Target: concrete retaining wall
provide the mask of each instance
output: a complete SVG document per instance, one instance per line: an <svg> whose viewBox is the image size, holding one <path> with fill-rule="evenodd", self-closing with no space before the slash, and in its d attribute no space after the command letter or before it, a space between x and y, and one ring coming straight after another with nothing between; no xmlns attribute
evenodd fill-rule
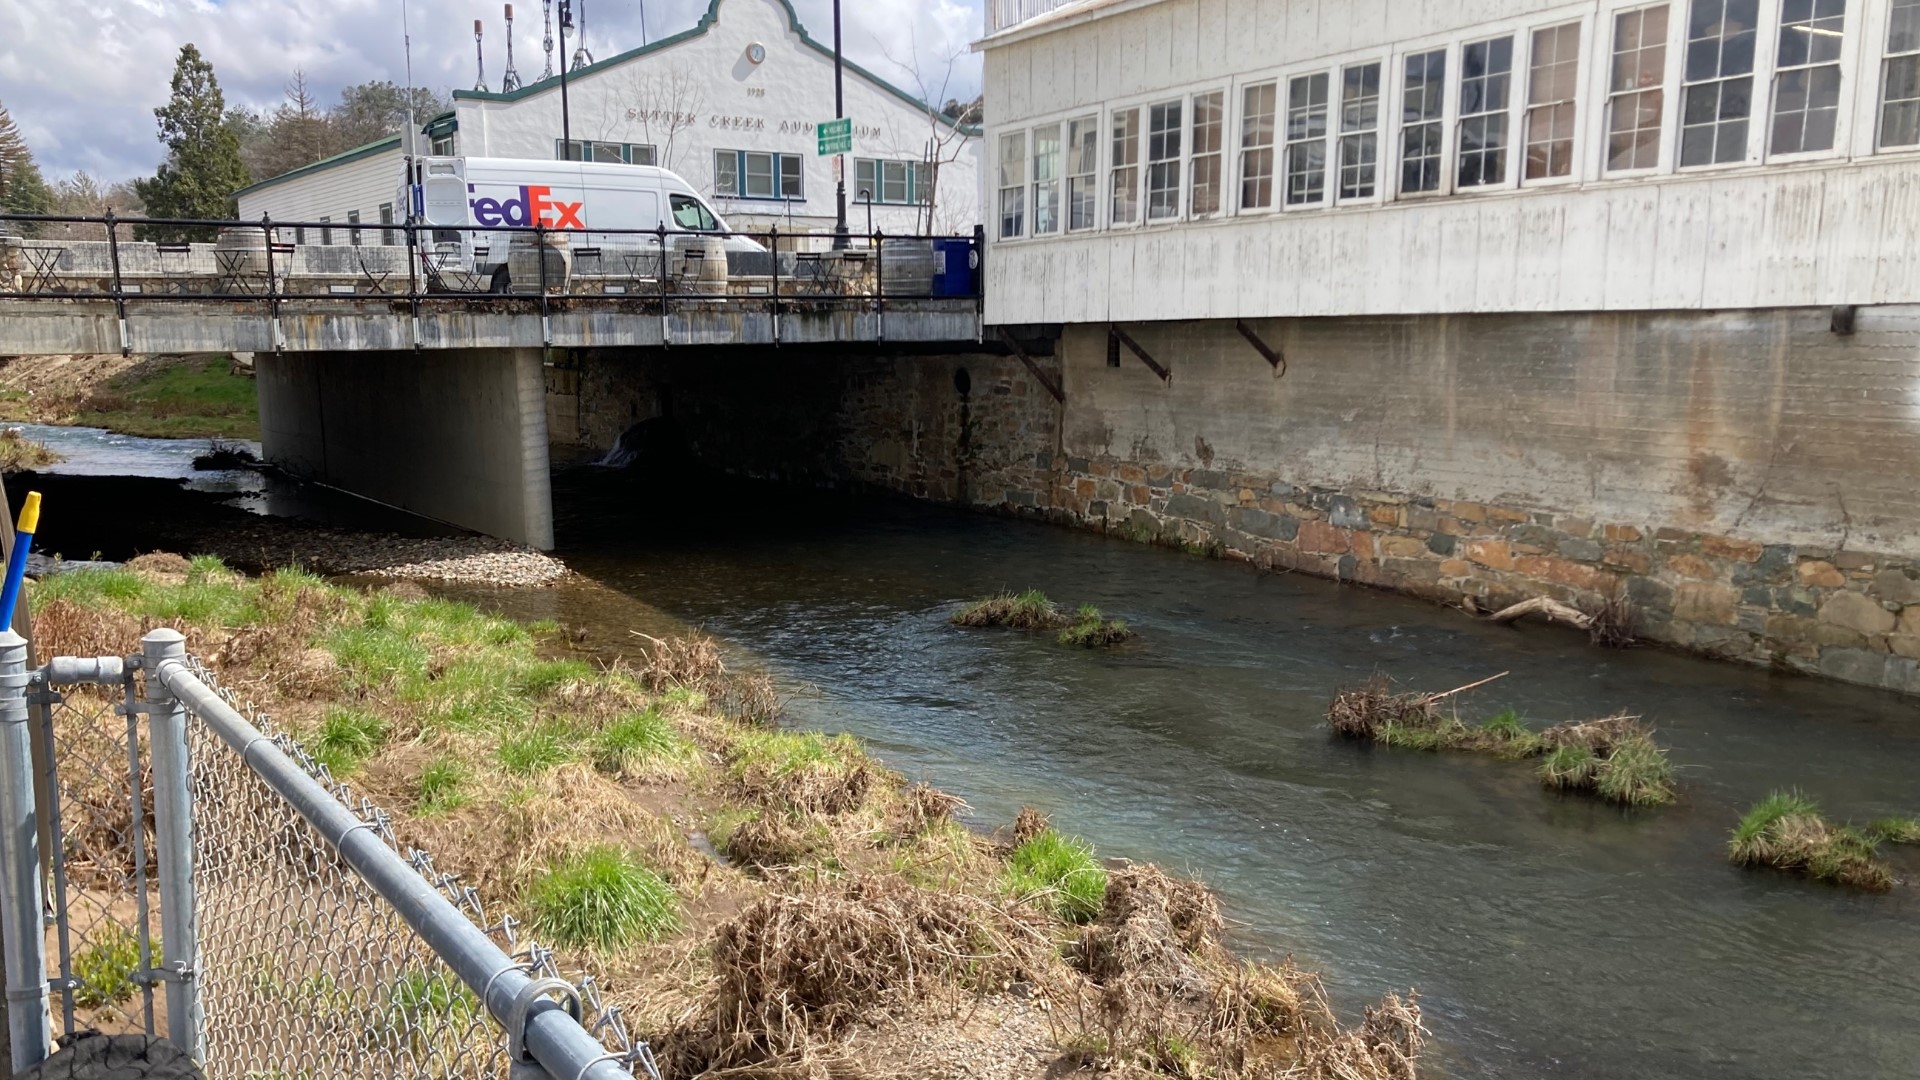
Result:
<svg viewBox="0 0 1920 1080"><path fill-rule="evenodd" d="M412 512L549 550L553 542L545 388L540 349L482 349L453 353L344 353L260 354L255 358L264 457L290 471Z"/></svg>

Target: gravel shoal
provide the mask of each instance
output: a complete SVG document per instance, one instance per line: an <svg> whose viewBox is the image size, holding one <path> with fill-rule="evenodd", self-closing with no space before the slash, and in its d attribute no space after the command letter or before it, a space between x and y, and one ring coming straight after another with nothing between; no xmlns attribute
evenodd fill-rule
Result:
<svg viewBox="0 0 1920 1080"><path fill-rule="evenodd" d="M295 565L320 574L362 574L379 577L518 587L548 586L568 575L561 560L510 542L482 536L409 538L391 534L359 532L283 522L274 522L202 531L185 548L193 554L216 554L236 566L259 570Z"/></svg>

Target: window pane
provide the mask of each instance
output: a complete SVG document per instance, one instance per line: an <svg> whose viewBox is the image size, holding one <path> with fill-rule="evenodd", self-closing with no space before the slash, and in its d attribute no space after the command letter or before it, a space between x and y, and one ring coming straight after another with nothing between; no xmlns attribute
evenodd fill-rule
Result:
<svg viewBox="0 0 1920 1080"><path fill-rule="evenodd" d="M1408 57L1405 62L1402 114L1403 126L1401 191L1406 192L1438 191L1440 187L1446 53L1444 49Z"/></svg>
<svg viewBox="0 0 1920 1080"><path fill-rule="evenodd" d="M882 181L877 197L880 202L905 204L911 201L910 168L907 162L889 161L882 164Z"/></svg>
<svg viewBox="0 0 1920 1080"><path fill-rule="evenodd" d="M1277 97L1277 84L1268 83L1246 88L1243 95L1240 208L1245 209L1263 209L1272 207L1273 151Z"/></svg>
<svg viewBox="0 0 1920 1080"><path fill-rule="evenodd" d="M803 188L803 159L795 155L779 155L779 168L781 179L781 197L799 200L804 197Z"/></svg>
<svg viewBox="0 0 1920 1080"><path fill-rule="evenodd" d="M1004 239L1021 237L1025 232L1026 168L1026 132L1010 132L1000 136L998 166L1000 227L1000 237Z"/></svg>
<svg viewBox="0 0 1920 1080"><path fill-rule="evenodd" d="M1224 140L1224 91L1194 96L1193 102L1191 144L1193 153L1190 213L1196 216L1210 215L1219 212L1221 199L1222 151Z"/></svg>
<svg viewBox="0 0 1920 1080"><path fill-rule="evenodd" d="M1067 187L1068 230L1081 230L1093 228L1097 221L1096 201L1097 193L1096 175L1098 166L1098 116L1090 116L1068 122L1067 170L1069 175Z"/></svg>
<svg viewBox="0 0 1920 1080"><path fill-rule="evenodd" d="M770 198L775 196L775 168L773 155L764 153L748 153L744 155L745 161L744 194L749 197Z"/></svg>
<svg viewBox="0 0 1920 1080"><path fill-rule="evenodd" d="M871 159L856 159L855 166L856 177L855 186L856 195L860 190L877 195L879 189L876 174L876 162Z"/></svg>
<svg viewBox="0 0 1920 1080"><path fill-rule="evenodd" d="M1688 49L1682 112L1681 166L1690 166L1740 161L1745 159L1751 97L1758 0L1693 0L1688 27Z"/></svg>
<svg viewBox="0 0 1920 1080"><path fill-rule="evenodd" d="M1061 125L1055 124L1033 129L1033 234L1039 235L1057 232L1060 226L1060 173L1062 152Z"/></svg>
<svg viewBox="0 0 1920 1080"><path fill-rule="evenodd" d="M1506 151L1509 141L1507 109L1509 102L1513 40L1511 36L1467 45L1462 54L1458 184L1463 188L1504 183L1506 178Z"/></svg>
<svg viewBox="0 0 1920 1080"><path fill-rule="evenodd" d="M1533 34L1529 80L1526 177L1532 179L1571 176L1576 121L1580 36L1579 23L1567 25L1539 30Z"/></svg>
<svg viewBox="0 0 1920 1080"><path fill-rule="evenodd" d="M1839 103L1841 75L1838 61L1844 40L1846 0L1829 0L1817 5L1811 0L1787 0L1783 5L1775 82L1773 121L1770 140L1772 154L1787 154L1830 150L1833 146Z"/></svg>
<svg viewBox="0 0 1920 1080"><path fill-rule="evenodd" d="M1150 221L1178 217L1181 180L1182 103L1178 101L1150 106L1148 127L1147 214Z"/></svg>
<svg viewBox="0 0 1920 1080"><path fill-rule="evenodd" d="M1884 148L1920 145L1920 52L1890 59L1887 63L1879 145Z"/></svg>
<svg viewBox="0 0 1920 1080"><path fill-rule="evenodd" d="M1614 22L1614 39L1608 108L1608 171L1652 169L1659 165L1660 131L1664 113L1664 79L1669 9L1667 4L1618 14Z"/></svg>
<svg viewBox="0 0 1920 1080"><path fill-rule="evenodd" d="M1381 65L1374 63L1347 68L1342 74L1341 126L1338 193L1340 199L1370 198L1376 193Z"/></svg>
<svg viewBox="0 0 1920 1080"><path fill-rule="evenodd" d="M717 195L736 196L739 190L738 183L738 155L735 151L717 150L715 154L715 190Z"/></svg>
<svg viewBox="0 0 1920 1080"><path fill-rule="evenodd" d="M1324 201L1326 188L1326 136L1328 132L1330 77L1326 72L1294 78L1289 81L1286 160L1286 204L1292 206L1313 204Z"/></svg>
<svg viewBox="0 0 1920 1080"><path fill-rule="evenodd" d="M1110 177L1110 224L1133 224L1139 220L1139 110L1129 109L1114 114L1112 137L1112 171Z"/></svg>

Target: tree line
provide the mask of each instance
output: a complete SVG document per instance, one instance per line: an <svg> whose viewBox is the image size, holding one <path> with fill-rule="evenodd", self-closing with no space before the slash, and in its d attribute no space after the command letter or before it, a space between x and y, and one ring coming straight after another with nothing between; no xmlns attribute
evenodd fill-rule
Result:
<svg viewBox="0 0 1920 1080"><path fill-rule="evenodd" d="M43 175L16 123L0 101L0 211L101 217L109 209L121 216L221 220L238 217L236 193L246 186L405 131L410 113L422 125L449 107L444 96L420 87L410 91L389 81L374 81L344 88L337 102L324 106L297 69L285 87L285 100L270 108L229 107L212 65L193 44L186 44L177 56L168 102L155 110L159 140L167 146L166 157L153 176L110 184L83 171L50 184ZM210 239L207 229L145 225L136 230L137 238L151 240ZM43 225L29 231L56 238L101 238L98 226Z"/></svg>

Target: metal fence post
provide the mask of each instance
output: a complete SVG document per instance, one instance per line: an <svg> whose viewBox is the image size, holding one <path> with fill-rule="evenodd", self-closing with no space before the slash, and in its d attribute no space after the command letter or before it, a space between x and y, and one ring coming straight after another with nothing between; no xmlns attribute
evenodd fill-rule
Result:
<svg viewBox="0 0 1920 1080"><path fill-rule="evenodd" d="M157 629L141 639L154 789L155 846L160 892L163 957L161 963L168 1013L168 1038L195 1060L201 1057L204 1020L197 979L198 949L198 922L193 885L192 807L190 799L186 736L186 708L158 675L163 662L186 658L185 638L177 630Z"/></svg>
<svg viewBox="0 0 1920 1080"><path fill-rule="evenodd" d="M0 909L0 928L4 932L5 988L12 1069L19 1070L43 1061L50 1050L50 1018L48 1012L39 821L33 781L34 766L28 724L27 691L27 641L9 628L0 634Z"/></svg>

